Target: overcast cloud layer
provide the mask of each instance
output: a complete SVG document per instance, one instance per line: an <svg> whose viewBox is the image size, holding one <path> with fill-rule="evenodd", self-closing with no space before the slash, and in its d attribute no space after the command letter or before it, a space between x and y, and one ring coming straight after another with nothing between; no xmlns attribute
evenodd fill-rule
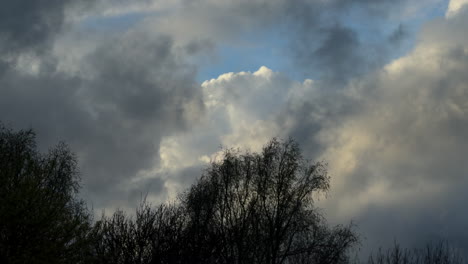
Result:
<svg viewBox="0 0 468 264"><path fill-rule="evenodd" d="M15 128L33 128L37 133L40 147L44 149L61 140L68 142L79 158L83 181L83 196L96 210L134 207L145 192L155 203L172 199L199 176L206 165L218 155L221 146L247 148L255 152L272 137L292 137L298 141L307 157L328 162L333 185L328 198L319 202L331 223L347 223L353 219L364 239L362 246L368 250L375 245L387 246L395 239L409 246L435 239L447 239L464 252L468 252L468 213L463 209L468 197L467 135L468 131L468 0L373 1L271 0L230 1L226 0L163 1L159 0L121 1L28 1L6 0L0 9L0 121ZM224 47L235 47L238 53L266 43L277 52L276 65L251 65L256 71L230 72L199 82L199 73L209 64L228 57ZM284 73L274 67L290 69ZM257 61L270 59L259 55Z"/></svg>

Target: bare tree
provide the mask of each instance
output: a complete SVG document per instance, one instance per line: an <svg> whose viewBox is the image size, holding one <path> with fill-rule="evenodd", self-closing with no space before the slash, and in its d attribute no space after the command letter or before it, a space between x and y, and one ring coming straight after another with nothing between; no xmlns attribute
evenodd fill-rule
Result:
<svg viewBox="0 0 468 264"><path fill-rule="evenodd" d="M261 153L243 152L231 149L225 150L222 156L210 164L203 174L188 190L181 194L177 202L153 207L144 199L136 209L134 217L118 209L111 217L104 216L93 225L90 215L83 202L77 196L79 181L76 158L63 142L44 155L36 150L35 135L31 130L14 132L0 124L0 263L105 263L128 264L177 263L204 263L321 264L350 263L348 256L349 251L359 240L351 226L329 226L324 217L314 205L314 197L328 191L329 181L325 164L304 160L298 145L293 141L270 140ZM397 244L385 253L381 250L368 258L368 264L464 264L460 254L446 243L441 242L427 245L424 249L404 250Z"/></svg>
<svg viewBox="0 0 468 264"><path fill-rule="evenodd" d="M102 219L95 223L94 232L97 239L95 247L96 262L101 263L131 264L156 263L181 263L183 234L185 226L185 219L181 207L167 204L163 204L155 208L153 208L144 200L137 209L134 217L128 216L121 210L116 211L110 218L103 215Z"/></svg>
<svg viewBox="0 0 468 264"><path fill-rule="evenodd" d="M263 148L261 153L242 152L238 150L228 149L206 169L203 175L185 192L180 195L179 203L153 208L144 202L137 208L135 218L127 217L123 212L119 211L109 218L103 218L96 226L100 231L102 256L106 256L104 263L222 263L315 264L352 263L348 257L348 253L359 240L351 226L328 226L324 217L314 205L314 196L326 192L330 186L325 164L309 162L303 158L297 144L293 140L281 141L274 139ZM460 264L464 263L460 255L446 243L429 244L426 248L414 250L402 249L397 243L392 249L385 252L380 250L368 259L368 264Z"/></svg>
<svg viewBox="0 0 468 264"><path fill-rule="evenodd" d="M336 263L345 259L347 250L357 242L357 235L348 227L327 228L325 220L314 206L313 194L327 191L329 187L329 178L324 164L307 162L302 156L298 145L292 140L283 142L273 138L263 149L262 153L243 153L232 150L226 150L220 161L214 161L201 178L185 195L181 201L189 217L187 231L190 235L189 252L197 262L232 263L289 263L300 259L305 263Z"/></svg>
<svg viewBox="0 0 468 264"><path fill-rule="evenodd" d="M381 248L377 253L370 256L368 260L368 264L460 264L465 263L459 252L450 246L448 242L441 241L427 244L425 248L414 249L412 250L406 248L402 248L399 244L395 242L393 247L384 252Z"/></svg>
<svg viewBox="0 0 468 264"><path fill-rule="evenodd" d="M212 163L199 180L180 196L179 203L152 208L145 201L137 209L134 217L128 217L120 210L110 217L104 217L94 225L97 239L96 252L100 263L264 263L269 264L292 263L338 263L346 260L347 252L357 241L357 237L350 227L339 226L331 228L327 226L325 219L314 206L313 195L325 192L329 189L329 179L324 163L310 163L302 158L298 145L291 140L285 142L274 139L266 145L261 153L255 153L226 150L220 160Z"/></svg>

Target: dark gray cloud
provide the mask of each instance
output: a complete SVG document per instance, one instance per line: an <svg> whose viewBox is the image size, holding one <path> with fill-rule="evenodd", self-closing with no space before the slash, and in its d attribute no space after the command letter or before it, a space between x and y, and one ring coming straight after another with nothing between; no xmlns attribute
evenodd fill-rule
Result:
<svg viewBox="0 0 468 264"><path fill-rule="evenodd" d="M343 218L355 218L365 238L363 245L368 251L374 245L388 245L395 239L408 246L420 245L431 239L445 239L468 255L468 243L464 226L468 218L468 214L462 208L462 201L468 199L465 191L468 185L467 174L468 168L464 159L468 147L465 138L468 127L466 102L468 88L467 84L468 58L466 51L468 40L462 33L468 14L464 12L448 20L436 20L427 24L419 37L420 41L409 54L387 65L384 69L358 81L347 87L349 94L361 98L358 110L321 131L321 142L328 146L323 156L330 160L334 190L326 207Z"/></svg>
<svg viewBox="0 0 468 264"><path fill-rule="evenodd" d="M6 51L0 59L0 120L17 128L35 128L42 148L49 146L61 139L69 143L78 155L83 175L84 193L96 209L119 206L131 207L147 193L162 199L187 186L200 174L204 164L215 156L221 144L228 147L247 146L254 151L272 136L291 136L299 141L308 158L329 160L333 183L329 199L323 203L332 221L343 223L351 219L356 221L369 246L391 242L394 238L409 246L432 238L446 238L468 251L464 224L468 217L463 211L464 190L467 186L466 167L467 97L466 12L448 20L439 19L427 24L419 37L419 43L410 54L382 68L390 59L391 50L402 43L410 31L397 19L396 26L380 34L373 43L368 36L387 26L385 20L403 9L407 1L308 1L304 0L284 1L247 0L243 1L203 1L199 0L169 14L145 18L127 31L92 37L88 46L74 40L88 32L64 32L64 13L72 1L8 1L0 11L0 49ZM227 74L201 85L196 83L197 67L190 63L192 56L211 52L217 44L229 42L244 34L262 30L277 33L287 40L288 49L297 71L317 80L299 83L263 67L254 73ZM66 42L56 41L67 34L72 35ZM101 0L101 8L109 4Z"/></svg>
<svg viewBox="0 0 468 264"><path fill-rule="evenodd" d="M92 74L90 80L86 80L82 89L82 94L97 126L94 130L98 134L92 138L97 140L91 144L99 146L97 150L105 153L97 153L85 159L91 163L97 163L92 166L104 169L92 186L100 186L100 184L112 179L132 176L139 170L151 167L156 160L159 149L159 143L162 137L185 128L190 120L189 114L196 114L196 111L202 111L201 99L195 79L195 68L178 60L173 52L173 45L171 39L165 36L160 36L153 40L145 39L144 35L137 34L114 40L108 45L104 45L89 56L87 61Z"/></svg>
<svg viewBox="0 0 468 264"><path fill-rule="evenodd" d="M33 1L23 0L5 0L0 5L0 48L3 56L13 54L20 51L39 51L49 44L52 38L61 30L65 20L65 14L66 8L73 6L85 5L89 0L83 0L76 1L68 0L37 0Z"/></svg>
<svg viewBox="0 0 468 264"><path fill-rule="evenodd" d="M315 68L321 72L321 78L326 81L331 80L341 84L345 82L351 77L355 76L363 69L360 69L364 56L360 52L360 43L357 34L354 30L338 25L328 29L324 29L324 39L320 46L310 54L311 51L302 51L298 59L301 60L301 64L310 66L315 64ZM304 56L306 54L309 56Z"/></svg>
<svg viewBox="0 0 468 264"><path fill-rule="evenodd" d="M388 18L393 17L399 24L398 14L415 4L404 1L396 1L382 0L376 1L362 0L354 1L338 0L332 1L310 0L278 0L274 1L260 0L220 1L215 3L204 0L195 1L184 1L183 7L177 10L176 15L162 18L156 17L154 24L158 24L159 29L174 34L184 39L188 37L194 38L199 37L209 39L219 44L238 44L243 42L238 38L266 32L278 38L278 45L286 45L285 49L288 56L280 58L290 60L296 71L306 78L322 79L329 81L326 85L333 88L342 87L346 82L355 77L361 76L371 70L388 62L400 41L394 41L408 36L387 30Z"/></svg>
<svg viewBox="0 0 468 264"><path fill-rule="evenodd" d="M304 95L304 100L298 102L297 100L289 100L286 106L277 118L277 122L284 127L292 117L294 120L294 124L288 127L286 135L300 142L302 148L306 156L314 160L320 159L320 156L327 146L317 139L318 134L329 127L341 122L350 116L362 110L361 101L357 98L353 98L341 90L331 89L323 89L323 83L317 82L313 84L320 88L311 93Z"/></svg>
<svg viewBox="0 0 468 264"><path fill-rule="evenodd" d="M358 224L366 253L381 246L389 246L396 240L407 246L420 246L431 240L445 239L464 252L468 252L468 241L464 232L468 214L463 211L463 204L468 198L464 190L468 187L466 157L468 147L465 139L468 131L467 83L468 59L467 53L468 39L464 33L467 22L468 13L459 11L458 15L449 19L437 18L424 26L413 49L404 56L389 63L371 63L369 69L358 74L350 73L347 81L341 82L340 89L329 89L326 80L307 81L302 84L289 80L280 81L279 74L265 70L252 73L227 74L203 84L207 90L206 97L214 101L215 108L207 111L224 112L229 128L226 132L219 129L221 141L244 146L253 146L251 139L266 140L271 134L292 136L298 140L309 158L328 160L332 182L332 189L328 198L320 203L334 223L342 223L352 219ZM313 58L341 72L348 70L336 66L354 60L360 69L360 58L365 42L347 28L335 28L336 36L331 29L324 34L332 45L323 45L323 49ZM384 39L397 46L406 33L405 27L397 25ZM339 47L339 38L353 44L343 63L334 51L345 50L350 47ZM276 94L276 102L263 101L272 94ZM383 46L382 51L392 46ZM281 88L287 86L285 94ZM234 96L237 92L244 96Z"/></svg>
<svg viewBox="0 0 468 264"><path fill-rule="evenodd" d="M65 3L50 1L21 1L7 4L12 14L1 18L0 36L3 36L2 46L16 57L4 61L5 68L0 77L0 120L17 128L35 128L42 148L48 147L60 140L66 141L78 155L83 176L84 192L97 208L111 205L116 201L135 198L131 187L131 179L141 171L150 169L158 164L160 142L164 136L186 129L203 112L200 90L195 80L196 74L195 66L188 64L175 46L170 36L146 33L135 29L117 37L102 37L96 47L75 61L76 72L63 72L59 66L62 59L54 56L51 43L64 21ZM154 181L154 190L162 190L162 181ZM25 18L15 17L15 13L21 13ZM70 47L70 53L75 51L74 47Z"/></svg>
<svg viewBox="0 0 468 264"><path fill-rule="evenodd" d="M390 59L391 51L398 47L400 41L387 41L391 38L402 38L406 36L402 34L397 36L391 33L387 36L382 30L388 18L403 10L408 3L401 1L389 1L385 0L377 1L362 0L358 1L318 1L296 0L285 3L284 13L280 15L279 20L283 21L282 26L284 33L290 40L288 46L293 61L298 67L299 71L307 77L312 76L323 81L323 85L329 89L342 87L351 79L362 75L385 64ZM371 34L375 40L370 41L367 39Z"/></svg>
<svg viewBox="0 0 468 264"><path fill-rule="evenodd" d="M410 201L406 204L401 204L397 207L389 206L383 206L377 203L369 206L361 214L354 218L355 223L363 237L361 256L368 256L369 253L378 251L378 247L389 248L393 246L395 240L402 246L410 248L420 248L425 244L430 242L445 241L460 252L466 258L468 255L468 242L466 238L468 233L464 227L468 220L468 216L464 211L466 196L459 196L464 190L458 188L450 192L457 192L457 194L449 193L438 196L433 196L424 201L419 204L415 205Z"/></svg>

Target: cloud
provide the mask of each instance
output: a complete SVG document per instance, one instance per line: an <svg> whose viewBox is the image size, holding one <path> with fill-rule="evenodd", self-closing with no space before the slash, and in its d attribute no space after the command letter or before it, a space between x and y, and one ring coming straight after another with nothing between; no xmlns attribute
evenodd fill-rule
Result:
<svg viewBox="0 0 468 264"><path fill-rule="evenodd" d="M468 13L462 11L449 19L438 18L425 24L418 36L416 45L408 54L375 70L354 78L340 89L327 89L322 80L298 82L262 66L257 72L228 73L202 83L206 113L206 119L188 135L172 136L170 141L163 142L165 156L164 160L173 165L171 171L176 172L178 168L175 164L186 164L187 169L215 158L218 150L215 141L221 145L247 147L255 151L272 136L292 136L299 141L308 158L328 161L332 180L332 189L327 199L320 200L319 205L323 207L332 223L342 223L353 219L364 237L363 246L366 253L376 245L390 246L394 238L405 246L418 246L432 239L446 239L463 252L468 252L468 243L464 226L468 218L463 209L463 203L468 197L464 194L468 184L466 158L468 123L468 80L466 74L468 70L468 40L463 32L467 23Z"/></svg>
<svg viewBox="0 0 468 264"><path fill-rule="evenodd" d="M193 126L189 133L181 133L165 138L161 147L161 163L164 168L172 170L191 166L209 161L219 151L221 146L249 148L253 150L259 150L268 139L280 133L274 119L275 115L280 113L286 102L289 95L289 88L294 85L299 87L303 85L293 81L280 74L262 66L255 72L226 73L215 79L208 80L202 83L203 99L205 112L203 117L199 120L198 124ZM194 179L197 175L193 175Z"/></svg>
<svg viewBox="0 0 468 264"><path fill-rule="evenodd" d="M175 134L164 138L160 147L161 166L149 175L165 175L166 186L174 193L180 192L202 174L204 167L221 155L222 147L247 149L251 151L260 151L263 145L273 137L287 137L287 130L294 125L294 117L283 118L282 123L278 122L279 117L290 107L289 102L293 101L297 103L306 96L313 94L314 86L310 79L302 83L293 80L282 74L263 66L254 72L227 73L201 83L205 113L202 119L187 132ZM192 172L187 175L186 170Z"/></svg>
<svg viewBox="0 0 468 264"><path fill-rule="evenodd" d="M60 24L48 24L63 21L63 6L47 9L48 5L25 5L28 13L40 15L37 19L14 20L18 28L0 28L0 36L9 36L2 44L16 46L14 59L4 60L5 69L0 75L0 120L17 128L35 128L41 148L49 147L59 140L64 140L77 152L83 177L84 195L93 202L96 209L136 203L134 193L143 186L136 186L132 179L146 170L158 165L160 143L163 137L186 129L203 114L203 106L200 88L196 81L196 67L187 61L187 52L175 44L170 36L162 34L151 34L138 28L132 29L119 36L100 36L84 41L85 47L76 46L74 41L81 33L58 34ZM34 23L38 23L40 39L35 42L29 40ZM163 181L153 180L154 190L162 190ZM38 46L44 45L42 53L31 52Z"/></svg>
<svg viewBox="0 0 468 264"><path fill-rule="evenodd" d="M85 5L88 0L73 1L51 0L40 0L36 1L20 0L7 0L1 2L0 15L0 50L2 53L1 60L13 56L18 52L23 51L32 51L36 52L44 49L60 31L65 23L65 14L67 9Z"/></svg>
<svg viewBox="0 0 468 264"><path fill-rule="evenodd" d="M468 4L468 1L464 0L450 0L449 3L449 5L446 13L446 17L449 18L454 16L463 8L465 8L465 5Z"/></svg>
<svg viewBox="0 0 468 264"><path fill-rule="evenodd" d="M165 6L152 14L144 13L144 23L150 32L157 32L171 35L177 43L188 43L196 40L210 44L209 50L216 53L216 47L233 46L240 49L259 44L251 39L260 34L270 35L271 39L269 45L277 45L283 55L280 59L285 61L285 65L293 65L299 74L316 79L327 79L330 85L338 86L352 78L364 74L370 69L385 64L399 47L401 40L410 36L403 34L398 34L410 18L397 15L410 8L416 13L423 8L413 1L390 1L386 0L374 1L341 1L301 0L287 1L283 0L267 1L263 0L245 1L220 1L199 0L195 1L182 1L170 6ZM162 1L141 1L141 5L160 4ZM398 26L389 28L389 20L396 22ZM436 0L425 0L424 3L431 3Z"/></svg>
<svg viewBox="0 0 468 264"><path fill-rule="evenodd" d="M465 35L468 14L459 1L450 1L447 18L436 18L423 27L413 50L392 62L393 52L408 35L406 22L422 8L421 1L283 1L219 1L203 0L172 3L145 0L131 3L122 1L114 6L107 1L96 3L94 13L84 15L68 1L7 2L0 13L0 50L5 51L0 57L0 120L17 128L32 127L37 131L41 147L49 146L61 139L69 143L78 155L83 174L84 192L97 210L106 207L132 207L147 191L152 201L163 201L189 185L202 173L204 166L219 155L220 146L248 148L256 152L272 136L293 137L299 141L307 157L328 161L333 183L329 198L320 202L333 223L355 219L369 245L383 244L395 238L407 244L418 243L430 237L448 238L461 248L468 250L464 225L468 217L463 211L464 191L468 185L466 164L467 104L468 39ZM243 37L270 32L287 41L286 48L293 62L291 72L307 75L309 79L299 81L263 66L254 72L227 73L199 84L197 78L196 56L208 56L225 43L241 46L255 41ZM109 33L89 30L82 25L92 16L124 16L128 5L143 18L130 27ZM81 2L81 8L89 8L89 3Z"/></svg>
<svg viewBox="0 0 468 264"><path fill-rule="evenodd" d="M461 238L459 231L464 229L463 225L453 226L468 220L468 216L460 208L459 200L467 198L462 190L468 186L467 175L468 168L464 159L467 147L465 136L468 131L468 108L466 104L468 92L466 73L468 69L468 41L462 32L468 17L466 12L462 12L448 20L438 19L426 24L421 33L416 47L407 55L392 62L379 71L355 81L348 87L359 100L360 106L357 111L338 122L320 131L318 138L321 145L326 146L321 156L329 161L332 177L332 197L324 205L341 219L355 218L368 239L365 245L384 244L393 236L407 245L422 243L429 238L440 238L452 241L465 252L468 252L468 241Z"/></svg>

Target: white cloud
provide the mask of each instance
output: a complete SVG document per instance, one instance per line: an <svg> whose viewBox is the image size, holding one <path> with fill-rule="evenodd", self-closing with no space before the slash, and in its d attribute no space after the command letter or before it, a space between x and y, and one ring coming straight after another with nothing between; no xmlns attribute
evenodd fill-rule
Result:
<svg viewBox="0 0 468 264"><path fill-rule="evenodd" d="M364 100L363 109L336 126L320 132L321 141L329 147L322 156L330 160L330 166L335 178L334 188L338 188L337 192L345 193L354 177L364 177L366 181L361 188L353 191L362 193L355 197L352 190L347 198L339 197L347 204L340 207L346 209L351 215L356 214L349 205L357 201L353 208L359 207L363 208L373 203L406 203L416 197L443 194L445 189L453 187L462 179L467 168L464 163L456 163L465 155L468 148L463 131L468 130L468 80L465 73L468 69L468 40L460 33L465 30L462 21L439 21L432 23L424 30L416 47L410 54L391 63L375 75L359 81L355 85ZM386 188L377 187L386 182L389 184ZM444 171L451 171L445 175L439 175ZM377 188L379 192L371 191Z"/></svg>
<svg viewBox="0 0 468 264"><path fill-rule="evenodd" d="M211 49L210 41L217 45L229 42L238 45L248 33L261 34L291 18L288 30L295 33L285 36L303 44L308 51L321 37L318 31L307 31L315 26L326 29L329 25L313 19L303 8L325 7L323 14L338 12L339 6L304 0L298 9L284 0L228 1L202 0L193 2L140 0L111 2L102 0L86 18L74 13L67 18L72 22L93 17L110 18L139 13L145 19L118 37L90 35L75 28L56 37L51 50L52 74L43 80L44 89L49 88L58 74L64 78L40 98L34 98L35 109L50 108L45 116L52 117L58 114L60 118L34 118L40 111L30 111L32 118L45 135L52 128L68 133L82 160L88 159L103 174L91 175L105 183L116 181L118 190L136 190L152 179L158 188L152 199L170 198L193 182L207 163L219 154L220 146L246 148L257 152L270 137L296 137L309 157L328 161L332 178L332 191L329 199L323 202L333 219L345 221L355 217L365 218L368 211L373 206L402 214L401 208L414 208L404 217L416 219L418 211L434 218L441 209L453 215L455 211L450 195L468 187L466 158L468 126L468 46L466 0L451 0L447 12L447 19L438 18L424 26L414 51L363 77L356 77L345 87L327 87L319 80L295 81L264 66L253 72L227 73L196 86L195 79L196 66L191 65L186 46L193 43L192 49ZM31 76L40 75L42 59L23 53L13 60L17 71ZM1 111L12 120L31 122L22 116L23 109L17 109L19 118L12 114L18 105L11 95L23 96L17 90L18 83L29 89L30 83L12 82L4 101L7 111ZM414 0L404 4L402 17L393 11L392 19L408 21L429 5L436 5L440 0ZM60 111L55 111L49 98L56 98L58 90L64 93ZM86 127L79 132L73 114L80 115ZM343 61L338 58L326 67L339 67ZM427 207L425 200L436 199L441 202ZM354 65L353 56L341 72ZM353 29L341 31L354 36ZM362 18L367 25L374 18ZM119 199L127 201L126 195L119 195ZM383 6L392 1L378 1ZM461 214L460 218L468 220L468 216ZM315 36L303 41L303 36Z"/></svg>
<svg viewBox="0 0 468 264"><path fill-rule="evenodd" d="M461 9L465 7L466 4L468 4L468 0L450 0L447 11L446 12L446 17L449 18L455 16Z"/></svg>
<svg viewBox="0 0 468 264"><path fill-rule="evenodd" d="M459 212L457 197L466 195L460 192L468 187L468 165L464 160L467 154L468 112L468 39L464 33L468 14L460 11L459 15L448 20L438 19L427 24L421 32L415 47L410 53L390 63L381 69L353 81L341 90L328 89L319 81L306 80L302 82L293 81L284 75L264 67L255 72L226 73L215 79L205 81L202 85L206 112L204 119L188 134L173 135L162 141L161 161L174 171L199 164L205 164L216 156L220 146L248 148L256 152L271 136L285 137L298 131L302 138L298 138L306 153L312 153L314 158L328 161L332 180L332 189L328 199L320 201L320 205L325 207L332 222L341 222L353 219L370 224L359 228L372 243L378 243L395 238L404 242L426 239L427 230L434 230L435 237L452 238L461 227L442 228L441 225L450 221L461 222L468 219L468 215ZM385 213L374 213L374 208L391 213L393 218L405 224L397 224L375 233L370 233L373 226L378 226L387 221ZM173 191L178 179L167 178L169 188ZM422 215L426 221L421 223Z"/></svg>
<svg viewBox="0 0 468 264"><path fill-rule="evenodd" d="M370 242L378 244L393 238L405 242L423 243L429 234L434 238L442 238L451 241L466 249L467 241L455 241L461 226L443 227L449 223L467 222L468 214L460 212L458 199L468 199L464 191L468 186L468 165L465 161L468 151L466 136L468 131L468 39L465 34L468 17L467 11L460 11L457 16L446 19L437 19L426 24L414 49L407 55L392 62L376 72L354 81L346 88L354 98L359 98L357 110L320 130L317 139L324 148L319 157L329 161L330 174L332 178L330 199L321 202L334 219L357 219L361 230ZM388 220L389 214L396 221L385 230L370 230ZM344 99L353 101L352 96Z"/></svg>
<svg viewBox="0 0 468 264"><path fill-rule="evenodd" d="M313 83L309 80L303 83L296 82L277 72L263 66L254 72L225 73L214 79L208 80L202 83L203 94L205 105L205 115L199 123L193 126L190 132L174 134L165 138L161 143L160 152L161 166L155 169L154 173L148 175L175 175L179 172L192 167L201 167L220 156L221 147L248 149L252 151L259 151L266 142L275 136L286 137L288 123L279 124L276 119L290 106L288 102L298 100L304 93L313 91ZM187 187L199 174L194 174L186 183L175 177L165 177L167 193L180 191Z"/></svg>

